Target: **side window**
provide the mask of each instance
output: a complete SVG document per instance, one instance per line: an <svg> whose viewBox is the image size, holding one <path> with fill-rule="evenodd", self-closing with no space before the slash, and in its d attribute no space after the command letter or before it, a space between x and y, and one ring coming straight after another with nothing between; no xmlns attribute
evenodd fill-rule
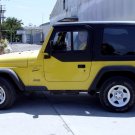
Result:
<svg viewBox="0 0 135 135"><path fill-rule="evenodd" d="M86 31L76 31L64 32L66 31L62 32L63 31L59 32L56 32L54 38L52 40L53 42L52 47L54 51L82 51L86 50L88 43L88 32Z"/></svg>
<svg viewBox="0 0 135 135"><path fill-rule="evenodd" d="M71 32L56 32L56 33L53 40L53 45L52 46L53 50L58 51L71 51Z"/></svg>
<svg viewBox="0 0 135 135"><path fill-rule="evenodd" d="M127 27L125 28L105 28L104 30L103 37L103 41L101 47L101 54L104 55L112 56L113 55L120 56L131 55L135 55L135 28Z"/></svg>
<svg viewBox="0 0 135 135"><path fill-rule="evenodd" d="M88 32L86 31L77 31L73 32L73 50L77 51L80 50L85 50L87 46L88 36Z"/></svg>

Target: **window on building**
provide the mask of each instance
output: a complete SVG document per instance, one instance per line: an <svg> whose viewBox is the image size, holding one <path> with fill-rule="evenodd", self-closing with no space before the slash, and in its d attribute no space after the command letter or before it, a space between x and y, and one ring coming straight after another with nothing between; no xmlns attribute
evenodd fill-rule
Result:
<svg viewBox="0 0 135 135"><path fill-rule="evenodd" d="M66 6L65 8L66 5L64 4L66 4L65 1L66 0L63 0L63 10L65 10Z"/></svg>
<svg viewBox="0 0 135 135"><path fill-rule="evenodd" d="M103 42L101 46L101 51L102 55L114 55L119 56L117 55L121 56L130 55L135 55L135 28L130 28L132 27L127 28L128 27L124 28L105 28L104 31L103 38Z"/></svg>

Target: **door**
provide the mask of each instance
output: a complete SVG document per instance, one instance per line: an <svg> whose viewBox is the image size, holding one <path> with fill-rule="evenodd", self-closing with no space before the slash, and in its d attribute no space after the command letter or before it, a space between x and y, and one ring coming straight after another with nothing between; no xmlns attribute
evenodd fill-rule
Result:
<svg viewBox="0 0 135 135"><path fill-rule="evenodd" d="M91 48L92 41L91 39L92 35L92 31L89 29L84 28L82 29L73 27L66 27L62 28L55 28L54 32L50 39L51 43L51 45L52 53L50 58L44 59L44 66L45 74L45 78L47 81L62 82L81 82L85 81L89 78L90 74L91 64L91 59L92 53ZM49 50L47 49L44 51L46 52Z"/></svg>

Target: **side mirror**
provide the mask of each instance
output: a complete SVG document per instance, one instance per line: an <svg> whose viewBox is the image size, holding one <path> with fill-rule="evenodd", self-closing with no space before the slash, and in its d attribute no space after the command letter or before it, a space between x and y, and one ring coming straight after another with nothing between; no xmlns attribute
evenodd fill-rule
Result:
<svg viewBox="0 0 135 135"><path fill-rule="evenodd" d="M51 55L49 53L45 53L44 58L47 59L51 58Z"/></svg>

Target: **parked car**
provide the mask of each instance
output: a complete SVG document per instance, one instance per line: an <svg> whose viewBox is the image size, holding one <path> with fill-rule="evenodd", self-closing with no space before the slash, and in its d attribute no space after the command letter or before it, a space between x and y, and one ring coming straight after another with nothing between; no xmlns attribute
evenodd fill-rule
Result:
<svg viewBox="0 0 135 135"><path fill-rule="evenodd" d="M60 23L53 25L40 51L31 51L15 53L5 54L0 56L0 108L2 109L7 108L12 106L15 101L17 92L40 91L44 90L52 92L87 92L90 94L94 94L99 93L100 100L102 104L107 110L111 111L122 112L127 111L132 108L135 102L135 22L78 22L74 23Z"/></svg>

